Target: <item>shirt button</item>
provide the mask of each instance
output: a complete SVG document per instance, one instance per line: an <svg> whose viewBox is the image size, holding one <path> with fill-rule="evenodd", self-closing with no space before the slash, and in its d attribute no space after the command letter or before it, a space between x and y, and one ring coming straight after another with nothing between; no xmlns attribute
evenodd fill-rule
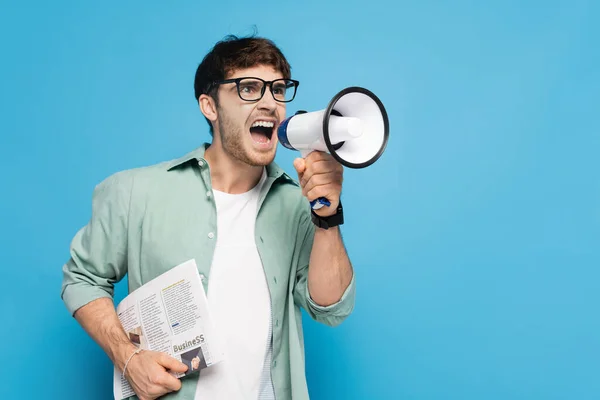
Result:
<svg viewBox="0 0 600 400"><path fill-rule="evenodd" d="M210 198L212 194L210 193L212 192L208 191L206 193L206 197L209 198Z"/></svg>
<svg viewBox="0 0 600 400"><path fill-rule="evenodd" d="M209 232L208 234L208 238L213 239L215 235L214 234L213 232Z"/></svg>
<svg viewBox="0 0 600 400"><path fill-rule="evenodd" d="M277 363L277 362L275 359L273 362L273 367L276 367Z"/></svg>
<svg viewBox="0 0 600 400"><path fill-rule="evenodd" d="M199 160L198 164L199 164L200 167L203 167L204 165L204 161L203 160Z"/></svg>
<svg viewBox="0 0 600 400"><path fill-rule="evenodd" d="M205 281L206 278L204 274L200 274L200 277L201 281Z"/></svg>

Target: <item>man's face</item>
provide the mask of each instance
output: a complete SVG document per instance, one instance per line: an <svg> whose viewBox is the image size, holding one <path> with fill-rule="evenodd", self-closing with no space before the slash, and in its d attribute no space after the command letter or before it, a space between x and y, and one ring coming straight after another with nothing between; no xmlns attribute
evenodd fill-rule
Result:
<svg viewBox="0 0 600 400"><path fill-rule="evenodd" d="M272 162L276 154L277 142L277 128L280 122L285 118L286 108L285 103L275 101L269 87L266 87L263 97L257 102L243 101L238 94L236 83L220 84L218 95L219 103L217 110L217 118L220 138L224 152L236 159L251 166L265 166ZM256 77L268 81L283 78L282 74L269 66L260 65L255 67L235 71L225 79L232 79L240 77Z"/></svg>

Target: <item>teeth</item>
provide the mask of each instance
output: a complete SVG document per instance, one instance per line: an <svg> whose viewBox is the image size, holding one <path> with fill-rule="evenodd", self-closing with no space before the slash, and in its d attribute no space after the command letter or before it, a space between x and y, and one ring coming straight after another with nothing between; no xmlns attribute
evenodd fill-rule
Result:
<svg viewBox="0 0 600 400"><path fill-rule="evenodd" d="M251 127L262 127L273 128L274 124L273 122L261 121L257 121L253 123Z"/></svg>

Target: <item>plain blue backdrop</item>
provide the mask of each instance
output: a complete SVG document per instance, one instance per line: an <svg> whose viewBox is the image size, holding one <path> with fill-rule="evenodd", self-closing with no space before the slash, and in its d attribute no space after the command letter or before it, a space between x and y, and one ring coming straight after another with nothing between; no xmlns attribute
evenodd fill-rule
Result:
<svg viewBox="0 0 600 400"><path fill-rule="evenodd" d="M0 125L2 289L0 293L1 399L109 399L112 395L112 364L69 315L60 300L61 266L67 259L70 239L90 218L92 189L113 172L178 157L211 137L192 95L195 68L213 44L226 35L257 32L274 40L283 50L302 85L288 111L322 109L336 92L352 84L367 87L379 96L389 112L391 133L387 151L375 165L362 170L346 170L344 194L347 222L342 231L358 277L356 312L340 327L331 329L305 319L308 382L313 399L413 399L417 400L600 399L600 24L599 1L454 1L386 2L375 0L327 2L242 1L114 2L3 2L0 11ZM291 173L295 153L281 147L276 160ZM118 285L117 298L125 296L125 282Z"/></svg>

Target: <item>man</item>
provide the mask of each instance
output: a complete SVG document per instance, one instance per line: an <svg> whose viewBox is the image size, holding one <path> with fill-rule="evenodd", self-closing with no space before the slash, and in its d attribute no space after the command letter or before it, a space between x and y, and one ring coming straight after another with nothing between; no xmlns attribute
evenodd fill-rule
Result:
<svg viewBox="0 0 600 400"><path fill-rule="evenodd" d="M214 46L196 70L194 89L200 110L208 122L213 140L181 158L151 166L118 172L101 182L94 191L91 221L76 234L71 247L71 257L63 268L62 297L68 309L91 337L100 345L121 372L128 361L125 375L140 399L307 399L301 312L302 308L314 319L330 326L339 325L351 312L354 305L355 284L353 270L340 235L343 211L340 203L343 169L328 153L316 152L293 162L299 178L299 185L275 164L278 125L285 118L287 102L294 99L298 82L291 79L289 64L279 49L267 39L229 37ZM130 292L176 265L191 258L196 260L219 335L225 339L226 360L187 378L175 379L168 371L185 372L188 366L163 353L144 351L138 354L121 327L112 302L113 284L128 274ZM332 204L311 212L309 201L325 196ZM324 220L329 229L321 228Z"/></svg>

